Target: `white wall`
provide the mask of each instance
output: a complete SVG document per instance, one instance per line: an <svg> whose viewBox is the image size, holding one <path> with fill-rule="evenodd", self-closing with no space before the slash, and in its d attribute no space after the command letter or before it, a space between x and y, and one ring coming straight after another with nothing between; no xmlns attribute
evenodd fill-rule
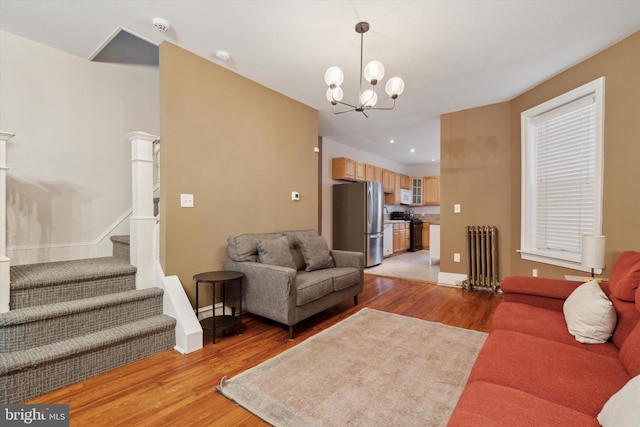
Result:
<svg viewBox="0 0 640 427"><path fill-rule="evenodd" d="M100 250L96 250L105 234L121 221L121 231L128 232L128 222L124 216L131 207L131 183L130 144L125 133L137 130L159 134L159 70L154 67L97 63L31 41L0 30L0 129L16 135L8 145L7 152L9 170L7 187L7 250L13 264L50 261L85 256L103 256Z"/></svg>

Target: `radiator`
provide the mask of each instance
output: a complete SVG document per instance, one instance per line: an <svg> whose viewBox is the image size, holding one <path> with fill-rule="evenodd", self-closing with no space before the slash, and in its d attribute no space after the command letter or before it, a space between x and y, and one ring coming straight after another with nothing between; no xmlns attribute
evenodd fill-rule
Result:
<svg viewBox="0 0 640 427"><path fill-rule="evenodd" d="M497 228L494 226L466 226L467 243L468 277L463 283L463 288L471 290L475 287L487 289L497 292L499 286L498 271L498 251Z"/></svg>

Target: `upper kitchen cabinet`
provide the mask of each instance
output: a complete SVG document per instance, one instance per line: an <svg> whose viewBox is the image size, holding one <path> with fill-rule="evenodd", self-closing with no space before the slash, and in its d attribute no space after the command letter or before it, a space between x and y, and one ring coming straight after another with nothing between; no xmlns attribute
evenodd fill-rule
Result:
<svg viewBox="0 0 640 427"><path fill-rule="evenodd" d="M380 182L381 184L383 181L383 171L381 167L373 166L375 165L365 164L365 180L368 181Z"/></svg>
<svg viewBox="0 0 640 427"><path fill-rule="evenodd" d="M400 187L401 189L410 190L412 189L412 182L411 177L410 177L406 175L401 175L400 178Z"/></svg>
<svg viewBox="0 0 640 427"><path fill-rule="evenodd" d="M385 169L384 168L382 172L383 178L383 185L384 193L394 193L395 189L395 181L396 173L393 172Z"/></svg>
<svg viewBox="0 0 640 427"><path fill-rule="evenodd" d="M357 181L365 181L366 179L366 164L362 162L356 161L355 162L356 166L355 169L356 173L355 177Z"/></svg>
<svg viewBox="0 0 640 427"><path fill-rule="evenodd" d="M340 158L332 158L332 179L339 180L343 180L356 181L356 163L354 160L342 157Z"/></svg>
<svg viewBox="0 0 640 427"><path fill-rule="evenodd" d="M412 184L411 188L412 192L412 205L417 206L423 206L423 198L424 194L423 192L424 188L423 186L424 178L421 177L417 178L411 178Z"/></svg>
<svg viewBox="0 0 640 427"><path fill-rule="evenodd" d="M440 176L432 176L430 177L425 177L423 180L423 205L428 206L440 206Z"/></svg>

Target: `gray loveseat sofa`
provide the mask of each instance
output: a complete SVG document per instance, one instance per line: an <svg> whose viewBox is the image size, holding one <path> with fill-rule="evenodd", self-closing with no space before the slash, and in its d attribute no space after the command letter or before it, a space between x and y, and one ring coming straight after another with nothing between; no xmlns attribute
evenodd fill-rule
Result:
<svg viewBox="0 0 640 427"><path fill-rule="evenodd" d="M345 251L329 250L325 239L317 234L316 230L302 230L271 233L244 234L228 237L229 259L223 260L222 269L244 273L243 284L243 310L262 316L289 326L289 338L293 338L294 325L307 318L352 297L357 306L357 295L363 290L364 276L364 259L362 253Z"/></svg>

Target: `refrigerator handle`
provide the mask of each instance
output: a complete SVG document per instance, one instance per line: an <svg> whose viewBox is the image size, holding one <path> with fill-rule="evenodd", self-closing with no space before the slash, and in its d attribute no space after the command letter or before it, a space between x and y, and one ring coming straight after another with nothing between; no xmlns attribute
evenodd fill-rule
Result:
<svg viewBox="0 0 640 427"><path fill-rule="evenodd" d="M371 228L372 219L373 215L373 207L372 188L370 183L366 183L367 189L367 230L370 230Z"/></svg>

